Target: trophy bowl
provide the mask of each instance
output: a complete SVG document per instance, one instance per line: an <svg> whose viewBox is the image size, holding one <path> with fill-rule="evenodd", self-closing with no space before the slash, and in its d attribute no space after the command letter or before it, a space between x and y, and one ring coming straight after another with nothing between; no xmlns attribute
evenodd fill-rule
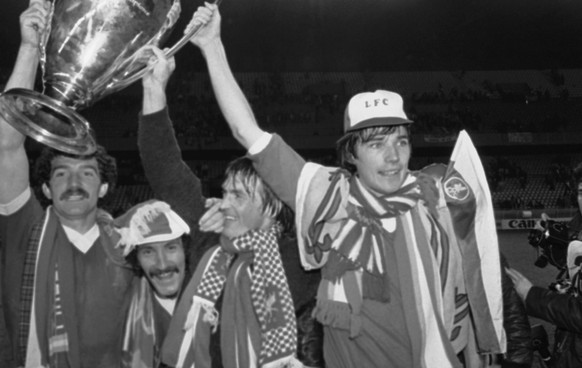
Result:
<svg viewBox="0 0 582 368"><path fill-rule="evenodd" d="M147 45L160 45L169 35L180 15L180 0L54 0L48 13L48 28L40 47L43 93L25 89L11 89L0 95L0 115L19 132L55 149L75 155L90 155L96 150L96 143L89 123L76 111L91 105L105 96L129 86L145 74L147 58L140 57L140 50ZM192 27L165 55L171 56L189 41L200 27Z"/></svg>

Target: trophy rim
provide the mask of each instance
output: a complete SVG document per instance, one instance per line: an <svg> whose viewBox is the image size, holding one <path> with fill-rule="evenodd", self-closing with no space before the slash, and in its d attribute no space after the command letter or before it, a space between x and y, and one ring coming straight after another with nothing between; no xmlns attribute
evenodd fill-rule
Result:
<svg viewBox="0 0 582 368"><path fill-rule="evenodd" d="M72 109L67 107L58 101L32 90L20 88L14 88L0 94L0 113L6 122L21 133L41 143L57 150L71 154L82 156L91 155L96 151L97 145L90 131L90 126L86 119ZM33 121L21 112L14 104L14 97L31 101L47 108L66 118L66 123L59 119L64 124L68 124L74 129L74 137L68 137L52 133Z"/></svg>

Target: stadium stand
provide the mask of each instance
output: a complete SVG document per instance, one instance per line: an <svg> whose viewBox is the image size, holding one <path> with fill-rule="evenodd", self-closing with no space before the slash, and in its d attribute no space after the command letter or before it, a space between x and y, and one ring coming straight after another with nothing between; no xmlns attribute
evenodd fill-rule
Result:
<svg viewBox="0 0 582 368"><path fill-rule="evenodd" d="M569 168L582 159L582 151L576 149L558 163L555 157L561 152L560 144L577 145L582 137L582 70L568 69L564 70L434 71L370 72L292 72L276 73L256 72L234 73L250 100L258 120L263 126L282 135L295 146L318 159L333 163L333 153L329 149L341 133L343 110L348 97L360 91L381 88L395 90L403 95L408 114L415 120L413 144L426 154L415 157L416 162L435 162L432 150L438 150L442 162L447 162L442 150L449 152L458 131L462 129L469 131L477 146L491 149L482 155L496 208L501 209L572 208L572 190L567 173L558 172L556 168ZM239 145L232 140L215 101L206 72L178 71L168 87L170 109L179 141L186 156L194 155L197 159L188 159L188 163L203 179L207 194L221 195L219 185L226 163L235 156L243 154ZM137 118L141 101L141 86L134 86L101 100L93 107L80 112L90 121L99 139L110 151L129 152L129 162L120 161L120 186L112 207L120 210L153 195L139 171L136 142ZM540 146L553 147L550 154L536 152ZM519 155L506 154L517 148L522 149Z"/></svg>

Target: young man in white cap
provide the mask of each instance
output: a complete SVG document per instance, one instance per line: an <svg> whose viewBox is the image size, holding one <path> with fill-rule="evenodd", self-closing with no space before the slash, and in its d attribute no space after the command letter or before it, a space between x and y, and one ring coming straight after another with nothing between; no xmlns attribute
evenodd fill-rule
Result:
<svg viewBox="0 0 582 368"><path fill-rule="evenodd" d="M345 134L337 144L343 168L332 168L306 162L277 135L267 134L259 128L251 109L230 70L220 38L220 15L215 5L205 4L197 21L207 24L192 40L201 50L205 58L218 103L236 139L247 149L257 171L281 199L295 210L299 248L304 267L323 268L315 315L324 326L324 350L326 367L480 367L486 355L504 351L500 296L490 299L483 289L483 283L493 284L493 292L500 294L500 270L497 249L493 255L492 273L485 273L486 280L474 279L481 260L474 253L461 256L461 248L468 242L456 232L456 222L470 218L470 212L459 212L469 204L475 204L475 196L461 176L445 176L445 166L435 166L422 172L411 172L408 168L411 151L409 127L412 122L404 112L402 99L397 93L381 90L358 94L351 99L346 110L344 125Z"/></svg>

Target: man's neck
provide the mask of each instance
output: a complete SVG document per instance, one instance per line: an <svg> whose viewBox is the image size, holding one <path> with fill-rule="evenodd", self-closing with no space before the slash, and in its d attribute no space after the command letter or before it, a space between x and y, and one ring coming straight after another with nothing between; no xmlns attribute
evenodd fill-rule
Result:
<svg viewBox="0 0 582 368"><path fill-rule="evenodd" d="M163 309L167 311L170 315L173 315L175 307L177 301L177 297L175 298L163 298L159 297L154 291L154 295L159 304L161 305Z"/></svg>
<svg viewBox="0 0 582 368"><path fill-rule="evenodd" d="M62 216L62 215L55 211L62 225L70 228L76 231L81 234L85 234L92 229L96 222L96 211L89 214L89 215L77 218L75 216L74 218Z"/></svg>

